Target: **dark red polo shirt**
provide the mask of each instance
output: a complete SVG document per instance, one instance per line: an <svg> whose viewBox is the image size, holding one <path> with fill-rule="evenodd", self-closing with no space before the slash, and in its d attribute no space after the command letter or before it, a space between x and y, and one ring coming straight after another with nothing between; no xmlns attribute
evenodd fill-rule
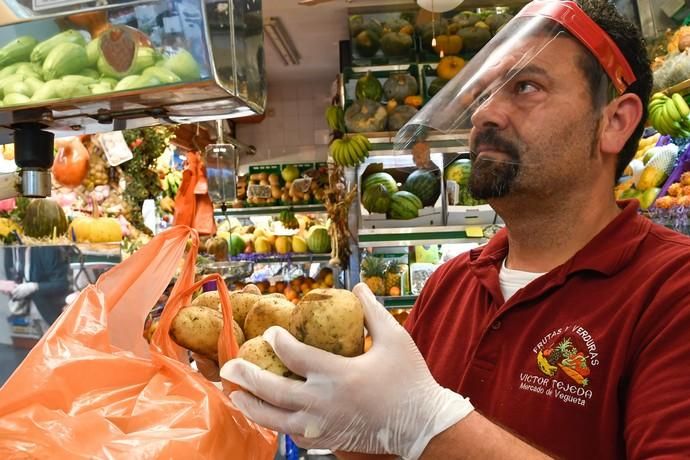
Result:
<svg viewBox="0 0 690 460"><path fill-rule="evenodd" d="M534 445L560 457L590 459L690 458L690 238L656 225L637 214L637 202L622 203L623 212L569 261L529 284L504 303L497 273L508 249L506 232L500 232L484 247L458 257L440 267L425 286L406 324L439 383L469 398L482 414Z"/></svg>

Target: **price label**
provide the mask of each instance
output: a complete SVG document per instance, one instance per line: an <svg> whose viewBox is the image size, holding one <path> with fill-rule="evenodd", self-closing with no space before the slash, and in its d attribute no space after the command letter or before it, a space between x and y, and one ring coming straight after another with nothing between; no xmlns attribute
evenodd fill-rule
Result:
<svg viewBox="0 0 690 460"><path fill-rule="evenodd" d="M35 11L39 11L59 8L65 6L87 4L91 4L95 3L95 0L32 0L32 9Z"/></svg>
<svg viewBox="0 0 690 460"><path fill-rule="evenodd" d="M272 191L270 185L261 185L253 184L248 186L247 196L253 198L260 198L267 199L272 197Z"/></svg>
<svg viewBox="0 0 690 460"><path fill-rule="evenodd" d="M484 236L482 227L476 226L469 226L464 229L468 238L481 238Z"/></svg>

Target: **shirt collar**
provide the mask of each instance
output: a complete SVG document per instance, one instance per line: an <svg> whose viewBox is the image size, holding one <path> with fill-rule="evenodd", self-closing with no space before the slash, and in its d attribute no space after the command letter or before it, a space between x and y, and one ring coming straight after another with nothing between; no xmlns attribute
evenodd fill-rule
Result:
<svg viewBox="0 0 690 460"><path fill-rule="evenodd" d="M621 211L606 227L581 249L566 263L552 271L560 271L563 278L572 273L583 270L594 270L610 277L624 267L632 258L653 224L647 219L638 214L639 203L635 200L617 202ZM498 265L508 254L508 238L506 229L502 229L484 246L470 251L470 268L476 272L491 266L498 269Z"/></svg>

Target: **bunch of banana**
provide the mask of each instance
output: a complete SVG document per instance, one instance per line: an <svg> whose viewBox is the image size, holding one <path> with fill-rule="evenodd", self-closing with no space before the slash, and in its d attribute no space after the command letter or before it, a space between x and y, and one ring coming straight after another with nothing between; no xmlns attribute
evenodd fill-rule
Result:
<svg viewBox="0 0 690 460"><path fill-rule="evenodd" d="M652 125L659 133L676 137L690 137L690 108L687 103L681 95L676 93L669 97L659 91L653 95L648 107L649 113L649 119Z"/></svg>
<svg viewBox="0 0 690 460"><path fill-rule="evenodd" d="M661 136L660 132L645 138L641 138L638 144L638 147L634 157L634 159L642 160L644 158L645 154L651 147L655 146Z"/></svg>
<svg viewBox="0 0 690 460"><path fill-rule="evenodd" d="M367 137L361 134L355 134L339 139L335 139L331 144L329 148L330 153L336 164L343 166L356 166L362 163L369 155L371 145Z"/></svg>
<svg viewBox="0 0 690 460"><path fill-rule="evenodd" d="M345 132L344 113L342 108L338 105L329 105L326 110L325 115L328 126L331 131Z"/></svg>

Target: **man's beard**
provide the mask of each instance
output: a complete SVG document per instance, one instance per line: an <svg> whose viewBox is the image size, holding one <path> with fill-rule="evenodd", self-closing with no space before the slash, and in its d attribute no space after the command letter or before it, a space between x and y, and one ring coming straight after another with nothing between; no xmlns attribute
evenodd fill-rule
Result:
<svg viewBox="0 0 690 460"><path fill-rule="evenodd" d="M520 169L519 160L519 150L515 145L499 136L495 129L487 129L477 135L471 147L472 168L469 180L469 191L473 198L483 200L503 197L509 194ZM476 158L476 148L480 145L489 145L509 156L509 159L505 161L486 158Z"/></svg>

